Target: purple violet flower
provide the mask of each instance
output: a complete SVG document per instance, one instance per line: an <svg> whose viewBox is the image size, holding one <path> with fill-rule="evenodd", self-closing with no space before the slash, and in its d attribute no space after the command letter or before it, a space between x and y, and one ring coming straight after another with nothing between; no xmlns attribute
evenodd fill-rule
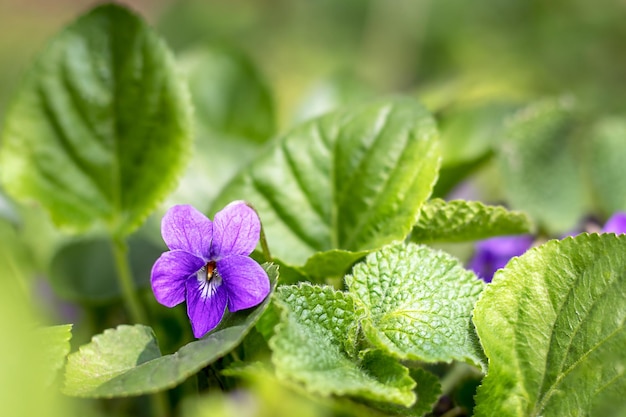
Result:
<svg viewBox="0 0 626 417"><path fill-rule="evenodd" d="M607 221L601 231L601 232L605 233L609 233L622 234L626 233L626 212L617 212L612 215Z"/></svg>
<svg viewBox="0 0 626 417"><path fill-rule="evenodd" d="M468 268L472 270L482 279L486 282L491 282L494 274L498 269L503 268L512 257L521 255L529 249L534 241L533 236L529 235L521 235L517 236L508 236L496 237L477 242L475 254L468 264Z"/></svg>
<svg viewBox="0 0 626 417"><path fill-rule="evenodd" d="M162 236L170 251L163 253L157 260L152 268L151 281L153 292L158 302L168 307L172 307L186 301L188 315L190 319L194 336L199 339L217 326L225 313L226 307L233 312L253 307L264 301L270 290L269 277L260 265L247 256L256 248L260 233L260 221L255 211L242 201L234 201L216 214L213 222L190 205L180 205L170 208L162 220Z"/></svg>

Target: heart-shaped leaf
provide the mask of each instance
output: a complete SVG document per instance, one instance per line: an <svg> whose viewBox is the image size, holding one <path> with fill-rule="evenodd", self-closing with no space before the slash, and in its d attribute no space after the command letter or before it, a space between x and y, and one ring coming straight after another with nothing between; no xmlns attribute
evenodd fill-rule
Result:
<svg viewBox="0 0 626 417"><path fill-rule="evenodd" d="M102 222L112 235L127 235L139 225L162 198L174 187L190 145L191 112L189 100L177 74L172 57L160 39L140 18L118 5L108 4L96 8L79 19L53 38L27 74L7 114L0 155L3 182L8 192L20 199L35 199L49 211L55 223L73 231L82 231Z"/></svg>

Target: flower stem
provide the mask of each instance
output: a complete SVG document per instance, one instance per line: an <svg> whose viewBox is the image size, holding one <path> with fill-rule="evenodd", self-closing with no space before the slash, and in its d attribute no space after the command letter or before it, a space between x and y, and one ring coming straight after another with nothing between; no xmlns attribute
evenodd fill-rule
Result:
<svg viewBox="0 0 626 417"><path fill-rule="evenodd" d="M147 316L141 304L136 292L131 270L128 259L128 245L124 238L113 237L113 250L117 272L118 279L126 306L132 322L148 324Z"/></svg>

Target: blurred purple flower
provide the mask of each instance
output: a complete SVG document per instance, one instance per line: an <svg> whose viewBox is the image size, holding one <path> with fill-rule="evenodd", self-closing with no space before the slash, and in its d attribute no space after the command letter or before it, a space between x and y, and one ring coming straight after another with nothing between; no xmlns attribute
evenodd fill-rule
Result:
<svg viewBox="0 0 626 417"><path fill-rule="evenodd" d="M158 302L168 307L172 307L186 301L188 315L190 319L194 336L199 339L217 326L221 320L227 307L232 312L256 306L266 298L270 289L268 276L262 267L248 256L255 248L260 236L260 221L255 211L242 201L234 201L216 214L213 222L190 205L173 206L164 216L162 222L162 236L170 251L163 253L157 260L152 268L151 281L153 292Z"/></svg>
<svg viewBox="0 0 626 417"><path fill-rule="evenodd" d="M486 282L491 282L493 276L495 271L505 266L512 257L521 255L529 249L534 241L533 236L529 235L520 235L516 236L510 236L496 237L477 242L475 254L468 264L468 268L472 270L481 278Z"/></svg>
<svg viewBox="0 0 626 417"><path fill-rule="evenodd" d="M601 232L606 233L611 233L622 234L626 233L626 212L617 212L612 215L605 224L601 231Z"/></svg>

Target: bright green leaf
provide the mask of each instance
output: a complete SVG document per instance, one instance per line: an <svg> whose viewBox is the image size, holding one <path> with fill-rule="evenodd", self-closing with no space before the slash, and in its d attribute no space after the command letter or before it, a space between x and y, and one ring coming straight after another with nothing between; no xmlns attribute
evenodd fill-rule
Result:
<svg viewBox="0 0 626 417"><path fill-rule="evenodd" d="M72 325L68 324L66 325L61 325L45 327L36 330L34 343L41 347L41 354L39 358L41 362L40 366L47 368L48 384L52 384L58 371L63 367L66 357L70 350L70 344Z"/></svg>
<svg viewBox="0 0 626 417"><path fill-rule="evenodd" d="M36 200L49 211L55 223L70 230L81 231L102 223L114 234L127 234L138 226L162 198L174 187L190 144L191 111L188 97L179 80L172 57L163 43L141 19L120 6L108 4L98 7L76 21L52 39L25 77L7 114L0 160L2 167L2 180L8 192L19 199Z"/></svg>
<svg viewBox="0 0 626 417"><path fill-rule="evenodd" d="M600 416L599 410L611 404L614 410L625 409L626 375L626 329L624 325L626 318L626 236L584 234L576 237L546 243L513 260L502 270L497 272L492 283L483 293L474 311L474 322L486 355L489 359L489 371L478 391L475 412L475 416Z"/></svg>
<svg viewBox="0 0 626 417"><path fill-rule="evenodd" d="M440 199L434 199L427 202L422 208L419 219L411 235L411 240L415 242L459 242L477 240L495 236L528 233L532 232L532 223L526 214L516 211L509 211L501 206L489 206L477 201L469 201L457 200L446 202Z"/></svg>
<svg viewBox="0 0 626 417"><path fill-rule="evenodd" d="M122 325L115 329L110 329L94 337L90 343L81 347L78 352L69 355L65 373L65 393L73 396L97 398L123 397L151 393L174 387L201 369L223 356L237 346L256 323L268 305L271 297L268 297L262 304L253 309L232 314L213 332L201 339L187 344L174 354L162 356L151 328L141 325ZM274 286L278 276L277 267L269 265L265 267Z"/></svg>
<svg viewBox="0 0 626 417"><path fill-rule="evenodd" d="M608 118L601 121L595 125L592 131L590 140L586 144L587 172L589 181L592 186L591 191L594 202L607 217L617 211L626 211L626 119Z"/></svg>
<svg viewBox="0 0 626 417"><path fill-rule="evenodd" d="M473 273L464 269L458 260L447 254L424 246L397 244L368 255L365 261L355 266L352 275L346 276L346 283L357 304L363 311L362 327L364 333L371 343L401 359L419 360L429 362L460 360L480 365L481 357L473 340L473 330L470 318L472 309L484 285Z"/></svg>
<svg viewBox="0 0 626 417"><path fill-rule="evenodd" d="M325 396L334 395L346 395L407 406L412 405L415 399L412 389L415 384L408 374L408 369L396 362L385 358L383 367L379 367L369 359L376 357L380 360L383 356L380 352L367 354L361 360L356 357L355 344L358 327L355 319L352 299L347 294L328 287L312 286L308 284L302 284L298 286L281 286L276 294L276 303L282 310L282 319L275 329L275 335L268 341L272 350L272 361L280 378L300 382L310 392Z"/></svg>
<svg viewBox="0 0 626 417"><path fill-rule="evenodd" d="M235 199L244 199L251 202L260 213L273 254L287 264L302 265L315 253L337 249L355 252L376 249L392 241L405 239L416 220L420 207L430 194L437 174L439 158L435 121L422 106L410 99L396 99L359 106L329 114L299 126L277 140L274 145L235 178L213 204L213 212Z"/></svg>
<svg viewBox="0 0 626 417"><path fill-rule="evenodd" d="M585 211L585 195L579 162L576 157L574 145L578 139L575 135L577 126L576 117L571 99L541 101L517 112L505 132L502 140L499 144L497 156L507 198L513 208L523 210L544 227L555 233L563 233L573 228Z"/></svg>

